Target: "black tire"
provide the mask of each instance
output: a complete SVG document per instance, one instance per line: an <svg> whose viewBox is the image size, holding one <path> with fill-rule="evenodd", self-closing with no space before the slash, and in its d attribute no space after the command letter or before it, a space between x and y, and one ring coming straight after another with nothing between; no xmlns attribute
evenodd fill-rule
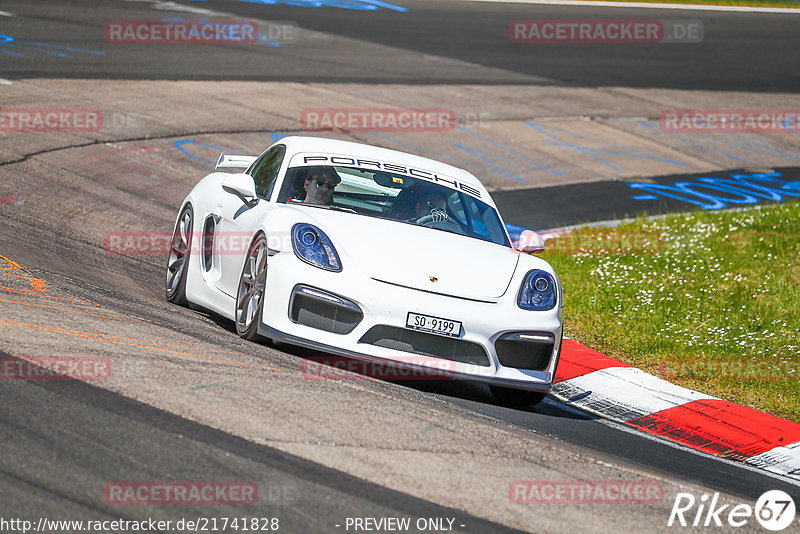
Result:
<svg viewBox="0 0 800 534"><path fill-rule="evenodd" d="M193 210L191 205L187 204L181 212L175 227L171 241L166 271L165 288L166 300L175 304L186 307L190 304L186 296L186 282L188 274L188 266L191 252L193 229Z"/></svg>
<svg viewBox="0 0 800 534"><path fill-rule="evenodd" d="M253 241L249 248L242 271L237 292L235 315L235 320L237 332L242 338L252 341L262 338L257 332L260 321L266 283L268 250L266 237L260 233Z"/></svg>
<svg viewBox="0 0 800 534"><path fill-rule="evenodd" d="M532 406L537 404L544 400L547 394L541 392L529 391L499 386L491 385L489 387L492 394L499 403L505 406L518 408Z"/></svg>

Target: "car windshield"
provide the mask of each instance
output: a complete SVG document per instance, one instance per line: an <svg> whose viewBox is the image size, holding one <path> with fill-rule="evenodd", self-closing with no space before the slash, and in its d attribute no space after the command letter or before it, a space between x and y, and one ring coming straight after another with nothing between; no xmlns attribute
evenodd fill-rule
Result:
<svg viewBox="0 0 800 534"><path fill-rule="evenodd" d="M366 216L391 220L457 234L509 247L510 243L495 209L471 194L433 183L431 181L402 174L366 168L338 166L297 166L288 168L278 203L300 203L331 209L340 209ZM468 187L468 191L479 192Z"/></svg>

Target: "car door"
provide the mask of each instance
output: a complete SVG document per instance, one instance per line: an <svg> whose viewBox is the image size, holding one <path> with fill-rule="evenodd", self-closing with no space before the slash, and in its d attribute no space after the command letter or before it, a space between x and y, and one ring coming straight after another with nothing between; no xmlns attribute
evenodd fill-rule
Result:
<svg viewBox="0 0 800 534"><path fill-rule="evenodd" d="M258 203L249 205L237 195L223 192L219 200L218 209L219 222L216 238L216 248L221 272L215 283L218 289L235 298L238 288L238 284L248 247L257 230L256 225L266 210L270 209L270 200L286 152L285 145L275 145L256 160L247 172L254 179Z"/></svg>

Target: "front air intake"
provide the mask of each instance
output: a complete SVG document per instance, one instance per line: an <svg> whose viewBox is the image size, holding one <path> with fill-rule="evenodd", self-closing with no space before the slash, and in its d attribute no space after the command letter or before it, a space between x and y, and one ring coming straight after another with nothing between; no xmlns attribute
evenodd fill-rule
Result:
<svg viewBox="0 0 800 534"><path fill-rule="evenodd" d="M294 323L337 334L349 334L363 320L363 311L353 302L333 294L308 286L298 285L293 289L289 309L289 317Z"/></svg>
<svg viewBox="0 0 800 534"><path fill-rule="evenodd" d="M554 350L554 343L555 339L552 334L531 332L529 333L522 332L502 335L495 343L495 349L501 366L520 369L542 371L547 369Z"/></svg>
<svg viewBox="0 0 800 534"><path fill-rule="evenodd" d="M452 337L448 337L402 328L385 325L378 325L373 327L363 335L359 342L419 355L427 356L480 366L490 366L490 362L487 354L483 347L479 344Z"/></svg>

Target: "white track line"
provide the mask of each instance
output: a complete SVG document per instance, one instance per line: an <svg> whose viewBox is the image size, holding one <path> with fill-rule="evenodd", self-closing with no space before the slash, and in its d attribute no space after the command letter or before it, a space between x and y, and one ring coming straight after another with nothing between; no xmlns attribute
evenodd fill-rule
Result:
<svg viewBox="0 0 800 534"><path fill-rule="evenodd" d="M755 13L775 13L800 14L800 8L779 8L763 7L686 4L647 3L631 2L621 2L589 0L467 0L461 1L482 2L536 4L542 5L563 6L604 7L629 8L659 9L702 11L713 11Z"/></svg>

